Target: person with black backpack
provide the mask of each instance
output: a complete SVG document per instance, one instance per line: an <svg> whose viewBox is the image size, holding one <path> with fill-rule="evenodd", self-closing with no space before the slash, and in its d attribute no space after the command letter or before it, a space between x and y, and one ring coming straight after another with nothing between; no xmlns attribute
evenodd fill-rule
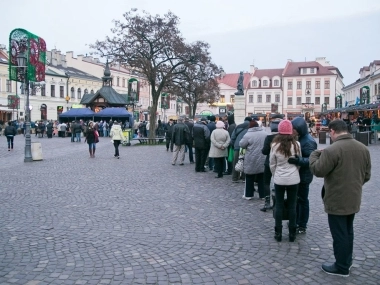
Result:
<svg viewBox="0 0 380 285"><path fill-rule="evenodd" d="M8 125L8 127L7 125L4 131L4 135L6 136L8 145L8 151L13 150L14 143L14 137L16 134L16 129L9 120Z"/></svg>

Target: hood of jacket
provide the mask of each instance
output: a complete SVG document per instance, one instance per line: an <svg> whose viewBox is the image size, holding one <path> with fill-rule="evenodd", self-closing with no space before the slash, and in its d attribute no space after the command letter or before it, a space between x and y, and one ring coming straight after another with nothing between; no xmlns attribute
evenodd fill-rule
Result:
<svg viewBox="0 0 380 285"><path fill-rule="evenodd" d="M303 118L299 117L295 117L291 122L294 129L298 132L300 138L308 134L308 127L306 122Z"/></svg>
<svg viewBox="0 0 380 285"><path fill-rule="evenodd" d="M115 124L111 127L115 130L121 130L121 126L119 125L115 125Z"/></svg>

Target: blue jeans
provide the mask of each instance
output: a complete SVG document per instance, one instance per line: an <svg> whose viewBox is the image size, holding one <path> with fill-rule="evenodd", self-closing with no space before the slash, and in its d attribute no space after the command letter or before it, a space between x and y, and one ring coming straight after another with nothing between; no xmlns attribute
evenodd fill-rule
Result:
<svg viewBox="0 0 380 285"><path fill-rule="evenodd" d="M287 197L287 201L289 217L289 228L296 228L296 208L297 194L298 184L294 185L279 185L275 184L275 196L276 200L275 209L276 209L275 216L275 227L282 227L282 217L284 205L284 196L286 190Z"/></svg>
<svg viewBox="0 0 380 285"><path fill-rule="evenodd" d="M81 133L77 133L75 134L76 136L76 140L77 142L81 142Z"/></svg>
<svg viewBox="0 0 380 285"><path fill-rule="evenodd" d="M192 144L187 144L186 147L188 148L189 154L189 160L190 162L194 162L193 149L193 144L191 143ZM185 151L186 153L186 150Z"/></svg>
<svg viewBox="0 0 380 285"><path fill-rule="evenodd" d="M307 225L309 217L309 201L308 197L309 193L309 183L304 183L300 182L298 189L298 192L297 197L298 195L296 211L297 213L297 218L296 222L298 226L303 228L307 228Z"/></svg>
<svg viewBox="0 0 380 285"><path fill-rule="evenodd" d="M103 133L104 137L108 137L109 136L108 132L109 134L108 130L103 129Z"/></svg>
<svg viewBox="0 0 380 285"><path fill-rule="evenodd" d="M93 150L96 149L96 143L88 143L89 147L89 150Z"/></svg>

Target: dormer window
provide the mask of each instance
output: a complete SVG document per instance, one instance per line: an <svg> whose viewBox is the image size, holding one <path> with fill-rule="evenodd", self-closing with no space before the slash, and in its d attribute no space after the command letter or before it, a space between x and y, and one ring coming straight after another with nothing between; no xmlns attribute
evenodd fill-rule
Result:
<svg viewBox="0 0 380 285"><path fill-rule="evenodd" d="M307 68L302 68L302 72L303 74L307 74Z"/></svg>
<svg viewBox="0 0 380 285"><path fill-rule="evenodd" d="M263 87L267 87L268 85L268 80L263 80Z"/></svg>
<svg viewBox="0 0 380 285"><path fill-rule="evenodd" d="M258 81L254 80L252 82L252 87L257 87L257 82Z"/></svg>
<svg viewBox="0 0 380 285"><path fill-rule="evenodd" d="M314 68L310 68L310 73L313 74L315 73L315 69Z"/></svg>
<svg viewBox="0 0 380 285"><path fill-rule="evenodd" d="M277 79L275 80L274 81L274 86L279 86L279 80Z"/></svg>

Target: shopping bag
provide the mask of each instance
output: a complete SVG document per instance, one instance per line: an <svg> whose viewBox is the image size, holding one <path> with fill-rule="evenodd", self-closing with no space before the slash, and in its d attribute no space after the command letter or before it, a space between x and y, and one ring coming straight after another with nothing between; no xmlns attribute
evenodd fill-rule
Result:
<svg viewBox="0 0 380 285"><path fill-rule="evenodd" d="M241 148L239 152L239 156L238 161L235 166L235 170L238 172L243 172L244 170L244 163L245 149L243 149Z"/></svg>
<svg viewBox="0 0 380 285"><path fill-rule="evenodd" d="M228 162L233 162L234 156L234 151L233 147L230 147L229 149L228 158Z"/></svg>

